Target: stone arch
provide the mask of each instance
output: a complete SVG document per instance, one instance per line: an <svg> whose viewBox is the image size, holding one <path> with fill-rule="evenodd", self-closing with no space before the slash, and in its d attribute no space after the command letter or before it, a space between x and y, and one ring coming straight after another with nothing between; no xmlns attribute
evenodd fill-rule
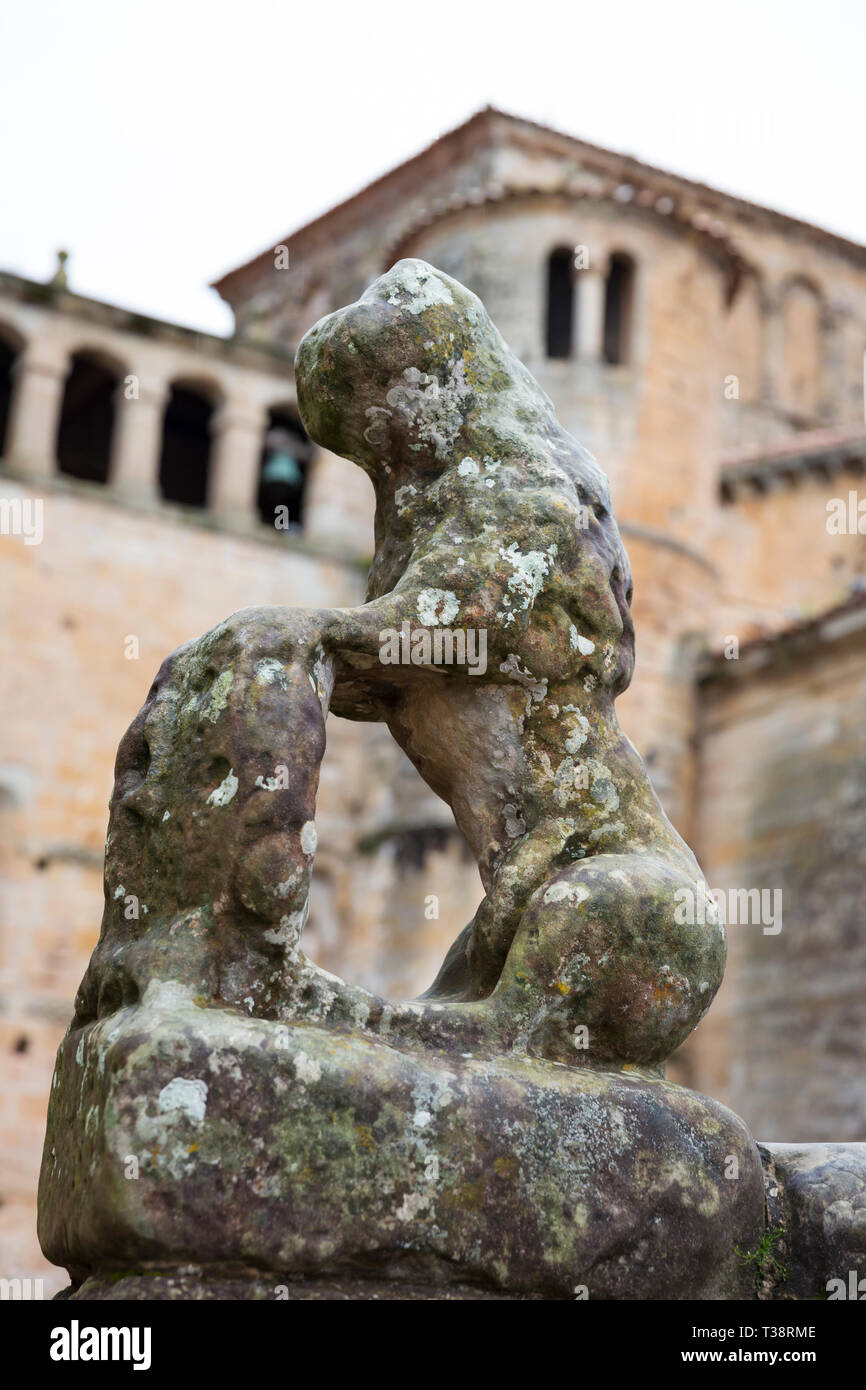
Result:
<svg viewBox="0 0 866 1390"><path fill-rule="evenodd" d="M609 255L605 284L603 337L603 359L611 365L623 365L631 362L633 347L633 324L635 296L636 262L634 257L626 251L616 250Z"/></svg>
<svg viewBox="0 0 866 1390"><path fill-rule="evenodd" d="M213 452L212 429L216 409L222 402L222 392L218 384L208 378L179 377L172 381L164 412L159 471L159 490L164 500L202 509L207 505L210 470Z"/></svg>
<svg viewBox="0 0 866 1390"><path fill-rule="evenodd" d="M295 403L280 403L269 407L261 451L257 505L262 522L283 531L297 531L302 526L305 497L313 446L301 423Z"/></svg>
<svg viewBox="0 0 866 1390"><path fill-rule="evenodd" d="M14 326L4 321L0 321L0 459L5 455L14 383L14 372L20 355L26 344L25 338Z"/></svg>
<svg viewBox="0 0 866 1390"><path fill-rule="evenodd" d="M777 365L780 403L791 414L807 422L817 414L821 396L824 351L823 342L824 296L818 283L809 277L800 274L790 277L780 286L777 303L780 322L780 360Z"/></svg>
<svg viewBox="0 0 866 1390"><path fill-rule="evenodd" d="M109 479L116 411L115 396L126 369L116 358L97 347L83 346L73 351L69 359L69 368L65 383L57 436L57 462L60 473L87 481L105 484Z"/></svg>
<svg viewBox="0 0 866 1390"><path fill-rule="evenodd" d="M548 255L546 266L545 335L546 357L553 359L569 359L573 353L577 306L577 289L574 271L574 247L560 245L552 249Z"/></svg>
<svg viewBox="0 0 866 1390"><path fill-rule="evenodd" d="M770 309L765 285L758 275L754 274L745 278L729 310L727 322L727 357L725 363L726 376L730 374L736 377L735 392L725 398L748 403L756 403L764 393L764 385L768 336L767 328Z"/></svg>

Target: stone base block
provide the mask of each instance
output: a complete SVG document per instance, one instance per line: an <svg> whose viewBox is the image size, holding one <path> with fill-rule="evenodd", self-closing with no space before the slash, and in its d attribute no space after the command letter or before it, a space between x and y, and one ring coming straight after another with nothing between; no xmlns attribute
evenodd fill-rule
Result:
<svg viewBox="0 0 866 1390"><path fill-rule="evenodd" d="M769 1218L760 1273L765 1298L802 1300L821 1299L866 1301L866 1143L790 1144L761 1144L759 1148L765 1167Z"/></svg>
<svg viewBox="0 0 866 1390"><path fill-rule="evenodd" d="M499 1060L402 1050L357 1032L342 1034L311 1025L284 1026L224 1008L200 1008L174 986L153 984L144 1002L71 1034L60 1048L40 1189L40 1236L47 1258L68 1268L81 1297L141 1296L148 1276L153 1297L277 1297L276 1287L300 1279L321 1281L292 1296L393 1297L392 1284L422 1297L520 1296L652 1299L752 1297L755 1273L735 1253L755 1249L763 1232L764 1202L760 1156L743 1123L720 1105L674 1085L632 1072L607 1073L518 1058Z"/></svg>

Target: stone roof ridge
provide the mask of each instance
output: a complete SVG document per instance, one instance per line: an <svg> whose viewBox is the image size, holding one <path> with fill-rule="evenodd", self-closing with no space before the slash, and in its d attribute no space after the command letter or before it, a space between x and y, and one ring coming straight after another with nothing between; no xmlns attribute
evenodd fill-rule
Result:
<svg viewBox="0 0 866 1390"><path fill-rule="evenodd" d="M444 218L472 208L526 198L560 196L597 201L613 200L622 205L634 205L655 214L709 242L730 261L735 283L750 270L750 265L729 234L727 224L721 219L702 212L691 214L679 209L671 196L648 187L638 188L612 179L600 184L597 176L585 172L562 180L504 182L493 180L476 186L464 194L456 193L447 198L437 198L406 221L386 244L386 253L398 260L403 247L411 238Z"/></svg>
<svg viewBox="0 0 866 1390"><path fill-rule="evenodd" d="M815 613L805 614L776 627L769 627L741 643L737 661L728 660L721 647L708 652L700 664L699 679L706 680L746 673L769 662L774 655L785 650L818 650L817 643L829 643L848 636L866 627L866 580L858 576L856 584L849 595L826 606Z"/></svg>
<svg viewBox="0 0 866 1390"><path fill-rule="evenodd" d="M747 446L724 455L721 460L721 468L736 468L747 464L792 456L819 454L835 448L851 445L858 449L866 445L866 424L854 426L830 426L801 432L775 439L767 443Z"/></svg>
<svg viewBox="0 0 866 1390"><path fill-rule="evenodd" d="M724 502L732 502L741 491L767 493L777 486L794 485L799 477L806 475L820 476L828 481L843 472L863 473L866 469L866 426L835 426L803 431L764 444L746 447L723 456L720 462L718 482L721 497Z"/></svg>
<svg viewBox="0 0 866 1390"><path fill-rule="evenodd" d="M478 110L463 122L443 133L414 155L402 161L331 207L289 233L283 240L289 241L313 235L334 219L358 211L368 198L398 177L415 168L420 174L436 154L467 140L500 144L522 130L580 152L594 162L595 173L601 168L608 174L618 173L620 186L628 186L631 180L660 181L666 190L659 190L659 197L672 197L671 189L700 198L723 201L734 209L762 216L799 230L813 239L826 241L866 264L866 246L797 217L752 202L739 196L647 163L634 156L599 146L540 122L488 105ZM270 246L212 282L211 287L221 293L238 277L271 254ZM724 234L717 229L713 231L710 224L724 222L710 212L699 212L691 218L697 229L719 237Z"/></svg>

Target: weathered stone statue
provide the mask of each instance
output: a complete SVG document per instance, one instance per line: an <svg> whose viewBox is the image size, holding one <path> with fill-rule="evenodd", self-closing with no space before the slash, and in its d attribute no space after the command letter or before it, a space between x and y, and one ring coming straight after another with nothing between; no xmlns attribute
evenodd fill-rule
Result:
<svg viewBox="0 0 866 1390"><path fill-rule="evenodd" d="M552 404L506 346L475 296L421 261L401 261L356 303L320 321L303 340L297 358L298 402L311 437L367 470L376 490L376 551L365 605L343 610L246 609L168 658L119 749L106 852L104 922L55 1074L40 1194L40 1233L47 1256L69 1268L76 1297L270 1297L283 1285L296 1297L752 1297L766 1217L761 1155L742 1122L718 1104L664 1081L663 1062L706 1013L723 975L725 934L694 857L665 817L637 754L617 724L613 701L632 676L631 577L602 472L555 418ZM320 970L301 950L316 839L315 801L328 709L349 718L385 721L426 782L448 802L479 863L486 897L420 1001L389 1002ZM483 634L487 666L463 660ZM457 660L435 661L437 632Z"/></svg>

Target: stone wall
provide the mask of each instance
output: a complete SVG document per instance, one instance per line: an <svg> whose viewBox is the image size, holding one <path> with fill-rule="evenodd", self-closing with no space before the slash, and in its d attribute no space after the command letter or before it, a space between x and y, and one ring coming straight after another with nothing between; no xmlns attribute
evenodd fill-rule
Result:
<svg viewBox="0 0 866 1390"><path fill-rule="evenodd" d="M813 445L813 467L805 466L792 476L771 476L760 486L738 485L731 500L718 511L710 555L719 573L711 646L720 648L728 636L737 636L741 642L751 635L767 635L801 617L811 617L846 600L859 586L866 571L866 535L849 528L837 534L828 525L828 502L843 498L847 514L850 491L865 499L862 477L866 440L861 436L851 454L858 464L832 466L832 448Z"/></svg>
<svg viewBox="0 0 866 1390"><path fill-rule="evenodd" d="M863 1084L863 1039L866 1034L866 921L862 907L866 859L866 605L854 603L770 643L745 649L738 661L718 661L708 668L700 686L698 775L700 788L694 843L710 888L724 891L730 911L732 889L780 892L780 915L736 912L749 921L729 925L729 965L713 1009L683 1051L689 1083L731 1104L762 1140L860 1140L866 1132L866 1091Z"/></svg>

